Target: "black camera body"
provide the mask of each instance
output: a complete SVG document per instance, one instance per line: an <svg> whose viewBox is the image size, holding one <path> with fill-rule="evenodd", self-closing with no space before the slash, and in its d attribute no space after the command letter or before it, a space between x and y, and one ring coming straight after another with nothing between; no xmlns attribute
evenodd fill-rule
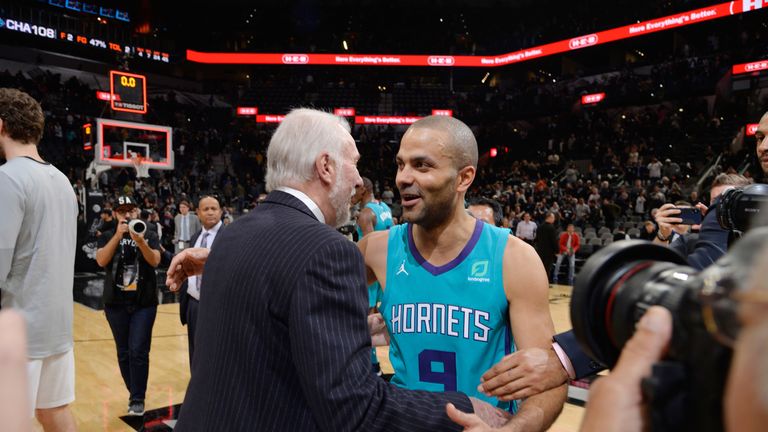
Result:
<svg viewBox="0 0 768 432"><path fill-rule="evenodd" d="M728 297L745 286L755 259L768 243L768 224L754 217L768 198L768 185L759 184L726 191L716 210L722 228L737 232L749 231L722 258L701 272L687 266L685 258L668 248L641 240L615 242L593 254L581 270L576 280L571 303L571 316L574 332L581 346L590 357L610 367L615 365L623 347L635 331L635 325L651 306L660 305L669 310L673 317L673 333L667 358L653 366L652 375L644 380L642 387L644 397L649 404L652 431L691 431L706 432L723 430L722 399L732 354L730 343L738 335L739 325L735 303Z"/></svg>

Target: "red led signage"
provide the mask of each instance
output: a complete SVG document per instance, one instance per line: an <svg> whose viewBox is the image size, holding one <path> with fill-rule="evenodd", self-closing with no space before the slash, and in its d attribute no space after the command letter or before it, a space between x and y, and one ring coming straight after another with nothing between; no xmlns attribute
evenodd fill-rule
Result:
<svg viewBox="0 0 768 432"><path fill-rule="evenodd" d="M754 136L756 133L758 126L758 124L747 124L746 127L746 135L749 136Z"/></svg>
<svg viewBox="0 0 768 432"><path fill-rule="evenodd" d="M353 117L357 114L355 108L337 108L335 109L334 110L334 115L344 117Z"/></svg>
<svg viewBox="0 0 768 432"><path fill-rule="evenodd" d="M768 0L737 0L658 18L586 35L579 36L547 44L495 56L482 56L362 54L237 53L231 52L201 52L187 49L187 60L200 63L225 64L259 64L373 66L498 67L513 64L575 50L682 27L761 9L768 6Z"/></svg>
<svg viewBox="0 0 768 432"><path fill-rule="evenodd" d="M602 93L589 94L581 96L581 104L584 105L595 104L600 102L603 101L606 95L603 91Z"/></svg>
<svg viewBox="0 0 768 432"><path fill-rule="evenodd" d="M256 122L259 123L278 123L282 122L285 117L285 115L274 115L269 114L265 115L257 115L256 118Z"/></svg>
<svg viewBox="0 0 768 432"><path fill-rule="evenodd" d="M257 107L237 107L237 115L246 116L251 116L255 115L259 112L258 111Z"/></svg>
<svg viewBox="0 0 768 432"><path fill-rule="evenodd" d="M432 115L439 116L453 116L453 112L452 110L442 109L433 109L432 111Z"/></svg>
<svg viewBox="0 0 768 432"><path fill-rule="evenodd" d="M383 124L406 125L412 124L423 117L401 116L355 116L355 124Z"/></svg>
<svg viewBox="0 0 768 432"><path fill-rule="evenodd" d="M749 63L739 64L733 66L732 70L732 74L735 75L750 73L768 69L768 60L762 60Z"/></svg>
<svg viewBox="0 0 768 432"><path fill-rule="evenodd" d="M97 99L107 101L109 101L113 99L115 100L119 100L119 95L113 95L112 96L110 92L100 91L96 91L96 95Z"/></svg>

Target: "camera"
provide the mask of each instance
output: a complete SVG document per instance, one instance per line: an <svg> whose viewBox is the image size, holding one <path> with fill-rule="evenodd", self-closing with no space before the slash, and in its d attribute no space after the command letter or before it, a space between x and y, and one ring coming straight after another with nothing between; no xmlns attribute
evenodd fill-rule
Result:
<svg viewBox="0 0 768 432"><path fill-rule="evenodd" d="M750 222L759 216L761 206L768 202L768 185L764 184L754 184L741 188L730 189L724 192L717 207L717 218L721 228L732 231L745 232L750 228Z"/></svg>
<svg viewBox="0 0 768 432"><path fill-rule="evenodd" d="M722 397L732 354L732 341L736 339L740 326L732 296L746 285L746 279L751 273L754 259L768 242L768 227L752 228L723 258L699 273L685 265L685 259L672 250L662 246L638 240L616 242L595 253L585 264L576 281L570 311L575 334L585 352L595 359L610 367L615 365L622 349L634 332L636 323L651 306L659 305L668 309L673 317L673 335L666 359L654 365L651 376L643 381L643 393L650 406L650 420L653 431L723 431Z"/></svg>
<svg viewBox="0 0 768 432"><path fill-rule="evenodd" d="M129 231L135 235L141 235L145 233L147 228L146 223L139 219L134 219L127 222Z"/></svg>

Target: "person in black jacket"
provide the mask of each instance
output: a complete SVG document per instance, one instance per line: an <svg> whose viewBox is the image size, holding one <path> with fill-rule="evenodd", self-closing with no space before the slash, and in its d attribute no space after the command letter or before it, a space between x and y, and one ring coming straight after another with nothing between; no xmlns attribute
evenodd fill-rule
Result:
<svg viewBox="0 0 768 432"><path fill-rule="evenodd" d="M552 270L552 265L559 250L558 237L554 223L555 221L555 215L550 212L546 216L543 224L537 229L535 243L535 248L540 257L549 278L551 278Z"/></svg>
<svg viewBox="0 0 768 432"><path fill-rule="evenodd" d="M334 229L348 221L350 202L355 187L363 185L355 164L359 156L345 120L331 114L300 108L288 114L273 135L268 149L267 188L270 192L265 201L247 215L234 222L218 235L214 249L191 248L174 257L166 282L174 292L188 275L200 273L205 263L196 339L196 348L190 383L176 427L176 431L410 431L461 430L446 416L446 404L450 402L463 411L473 409L497 426L507 419L491 407L455 392L437 393L399 389L374 374L370 368L371 334L366 323L368 302L363 261L357 247Z"/></svg>
<svg viewBox="0 0 768 432"><path fill-rule="evenodd" d="M115 231L106 232L98 238L97 264L105 269L105 276L103 298L106 316L115 339L120 370L126 386L130 394L128 415L143 415L149 368L149 355L152 331L157 311L158 298L155 269L161 260L158 235L148 229L140 235L129 231L128 221L138 218L140 212L129 196L120 196L118 200L118 205L114 212L117 223Z"/></svg>

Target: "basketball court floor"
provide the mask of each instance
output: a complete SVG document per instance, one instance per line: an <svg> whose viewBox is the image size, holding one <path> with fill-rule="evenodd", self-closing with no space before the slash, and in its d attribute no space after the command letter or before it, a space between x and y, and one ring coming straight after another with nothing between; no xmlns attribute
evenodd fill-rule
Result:
<svg viewBox="0 0 768 432"><path fill-rule="evenodd" d="M114 342L103 311L95 309L99 302L88 302L89 294L93 294L93 283L88 284L88 278L81 278L76 283L76 295L74 329L76 368L76 401L72 407L80 431L171 431L174 425L179 406L183 401L190 374L188 357L186 328L180 324L177 303L160 304L154 328L150 359L150 369L146 403L146 413L144 417L125 417L128 401L128 394L121 377L117 362ZM555 286L550 291L550 307L556 330L560 332L570 329L569 306L571 287ZM584 411L582 407L567 403L555 425L549 430L559 432L577 432ZM380 349L378 353L384 373L393 373L385 349ZM173 301L166 294L162 301ZM37 424L35 430L43 430Z"/></svg>

